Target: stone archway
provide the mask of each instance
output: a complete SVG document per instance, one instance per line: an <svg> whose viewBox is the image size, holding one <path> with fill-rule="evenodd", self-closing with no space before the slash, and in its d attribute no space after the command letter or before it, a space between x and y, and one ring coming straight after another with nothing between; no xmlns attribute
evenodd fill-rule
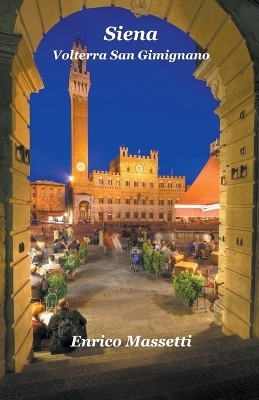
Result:
<svg viewBox="0 0 259 400"><path fill-rule="evenodd" d="M29 266L28 256L30 215L29 204L29 166L30 162L29 103L30 94L41 89L43 85L32 56L44 34L62 18L87 7L115 6L131 9L137 15L153 15L166 20L189 34L199 45L208 50L213 64L200 72L199 77L206 80L214 95L222 101L217 111L221 124L221 171L220 256L220 280L225 281L219 290L223 308L222 316L225 330L236 333L242 337L259 336L259 289L256 246L257 234L258 151L257 147L258 123L258 62L259 58L257 21L259 17L259 9L255 1L231 0L133 0L73 0L16 0L0 6L0 23L2 32L0 36L0 69L2 89L0 96L0 153L0 168L2 187L0 195L0 257L1 261L0 318L2 329L0 335L0 373L19 371L30 358L32 338L30 327L31 316L29 302L30 297Z"/></svg>

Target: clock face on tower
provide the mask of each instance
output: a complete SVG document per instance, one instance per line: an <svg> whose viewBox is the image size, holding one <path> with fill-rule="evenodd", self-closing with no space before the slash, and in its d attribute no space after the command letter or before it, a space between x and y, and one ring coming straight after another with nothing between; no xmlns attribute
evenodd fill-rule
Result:
<svg viewBox="0 0 259 400"><path fill-rule="evenodd" d="M138 164L138 166L137 164L135 168L136 172L140 173L143 172L143 168L144 169L142 165L140 164Z"/></svg>
<svg viewBox="0 0 259 400"><path fill-rule="evenodd" d="M76 168L79 172L83 172L85 169L85 164L83 162L79 162L76 164Z"/></svg>

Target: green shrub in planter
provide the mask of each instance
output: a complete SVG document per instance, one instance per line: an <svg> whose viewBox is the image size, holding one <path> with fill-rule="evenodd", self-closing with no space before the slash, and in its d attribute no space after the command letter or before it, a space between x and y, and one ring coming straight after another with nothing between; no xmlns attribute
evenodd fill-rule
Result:
<svg viewBox="0 0 259 400"><path fill-rule="evenodd" d="M79 260L81 261L85 261L87 254L87 246L83 244L80 244L79 249L79 253L78 251L79 256Z"/></svg>
<svg viewBox="0 0 259 400"><path fill-rule="evenodd" d="M177 277L176 276L173 282L173 288L175 292L175 294L183 300L188 303L189 306L192 306L194 301L196 300L201 289L204 283L204 279L202 276L193 274L188 271L183 271L185 272L181 272Z"/></svg>
<svg viewBox="0 0 259 400"><path fill-rule="evenodd" d="M47 305L51 308L55 308L56 306L57 301L58 301L63 298L67 295L68 289L67 284L63 277L59 274L53 274L47 279L49 287L56 295L52 294L46 295L45 298Z"/></svg>
<svg viewBox="0 0 259 400"><path fill-rule="evenodd" d="M167 260L167 258L165 254L158 252L160 251L155 251L153 254L152 263L152 267L155 274L157 275L159 274L161 269Z"/></svg>
<svg viewBox="0 0 259 400"><path fill-rule="evenodd" d="M143 260L145 270L152 274L153 271L152 261L153 255L153 248L145 243L143 243L143 246L141 250L141 256Z"/></svg>
<svg viewBox="0 0 259 400"><path fill-rule="evenodd" d="M158 275L160 271L162 266L163 266L167 259L166 255L158 251L154 251L152 247L147 245L146 243L143 243L143 247L141 251L141 255L144 263L145 270L149 272L150 273Z"/></svg>
<svg viewBox="0 0 259 400"><path fill-rule="evenodd" d="M67 257L64 265L64 269L69 272L72 272L79 267L80 264L79 255L77 251L71 251Z"/></svg>

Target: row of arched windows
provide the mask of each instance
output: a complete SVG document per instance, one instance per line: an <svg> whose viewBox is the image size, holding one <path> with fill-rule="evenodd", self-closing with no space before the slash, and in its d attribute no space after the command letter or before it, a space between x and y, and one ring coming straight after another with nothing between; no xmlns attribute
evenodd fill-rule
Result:
<svg viewBox="0 0 259 400"><path fill-rule="evenodd" d="M125 199L125 203L123 204L145 205L154 205L154 200L153 198L141 197L143 198L133 197L135 198L130 197L126 197ZM170 197L166 202L163 198L159 198L159 205L163 205L168 204L166 205L171 206L173 205L173 201ZM121 204L121 199L118 195L115 199L115 204ZM108 204L113 204L113 200L111 196L108 196L107 201ZM104 200L103 196L99 196L99 204L104 204Z"/></svg>
<svg viewBox="0 0 259 400"><path fill-rule="evenodd" d="M145 180L143 180L139 182L136 180L134 180L133 183L133 187L147 187L147 184ZM173 188L173 183L169 181L167 184L161 181L159 183L159 188ZM121 182L119 178L117 178L114 183L116 186L120 186L121 184ZM99 177L98 183L101 185L105 184L104 183L104 181L103 177ZM113 183L112 178L109 177L107 181L108 186L109 185L113 185ZM149 181L148 185L150 189L151 188L154 188L154 183L153 181ZM178 180L175 185L175 188L181 189L181 184ZM126 179L128 180L125 180L125 186L130 186L130 180Z"/></svg>

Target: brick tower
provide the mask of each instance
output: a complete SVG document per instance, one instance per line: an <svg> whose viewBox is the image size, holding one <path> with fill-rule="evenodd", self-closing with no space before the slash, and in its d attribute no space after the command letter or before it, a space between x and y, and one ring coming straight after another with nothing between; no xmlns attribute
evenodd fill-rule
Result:
<svg viewBox="0 0 259 400"><path fill-rule="evenodd" d="M74 179L75 183L85 181L88 179L88 96L90 85L90 73L86 71L86 59L73 59L70 70L69 81L69 90L71 101L71 173ZM74 55L77 51L77 58L82 53L87 54L87 48L83 44L81 39L77 39L73 44Z"/></svg>

